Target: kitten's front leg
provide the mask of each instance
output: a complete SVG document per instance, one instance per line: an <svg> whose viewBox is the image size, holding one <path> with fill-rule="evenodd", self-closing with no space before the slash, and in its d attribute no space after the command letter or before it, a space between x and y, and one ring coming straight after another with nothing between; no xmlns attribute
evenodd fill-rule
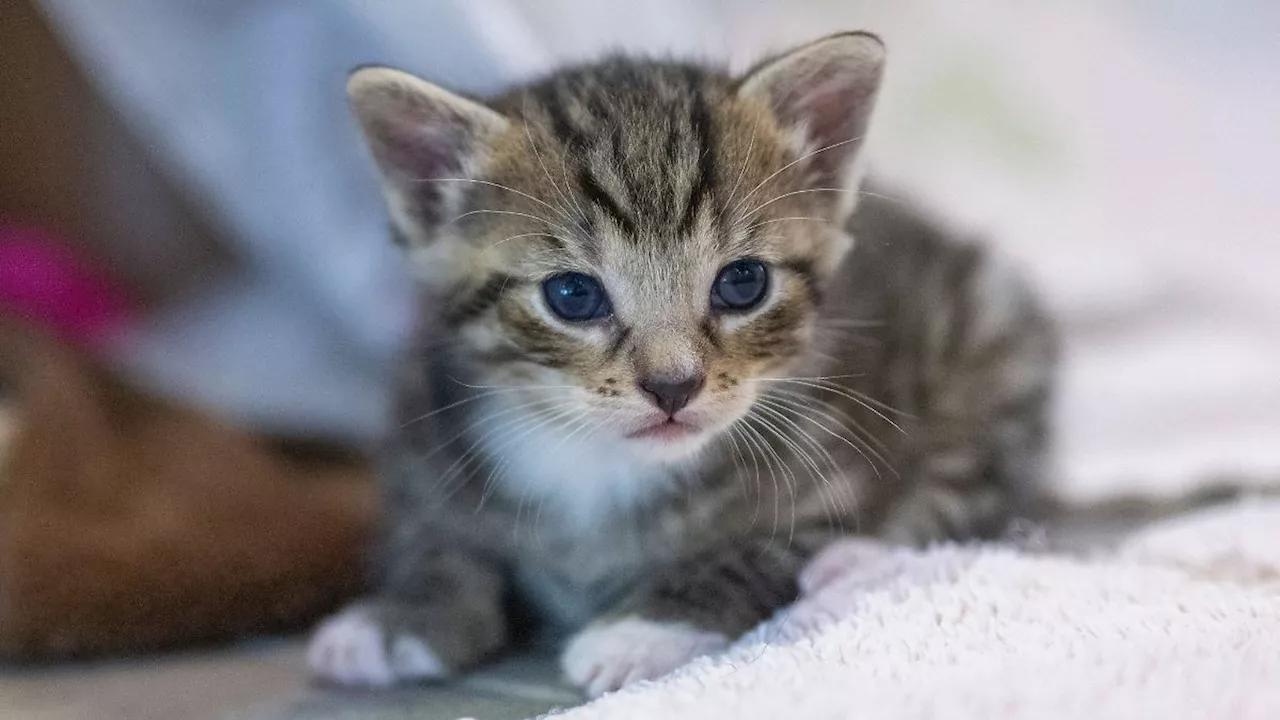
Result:
<svg viewBox="0 0 1280 720"><path fill-rule="evenodd" d="M895 505L877 535L891 544L913 547L925 547L937 543L951 541L959 542L996 537L1002 532L1009 519L1011 503L1003 489L993 483L987 486L967 487L939 482L925 481Z"/></svg>
<svg viewBox="0 0 1280 720"><path fill-rule="evenodd" d="M746 631L772 615L774 611L796 600L798 572L817 544L762 539L707 554L663 568L644 580L615 607L571 639L562 656L562 666L567 678L592 698L614 690L631 682L659 677L699 656L719 651Z"/></svg>
<svg viewBox="0 0 1280 720"><path fill-rule="evenodd" d="M462 552L446 551L420 555L412 568L401 568L376 594L357 602L321 623L312 636L307 661L313 676L322 681L348 686L383 687L399 683L439 679L472 666L501 648L506 642L507 626L502 604L505 580L498 570Z"/></svg>

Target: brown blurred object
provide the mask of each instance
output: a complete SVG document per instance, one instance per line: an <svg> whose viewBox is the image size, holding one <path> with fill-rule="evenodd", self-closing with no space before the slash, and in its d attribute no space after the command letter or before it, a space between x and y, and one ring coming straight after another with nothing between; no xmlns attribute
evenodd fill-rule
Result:
<svg viewBox="0 0 1280 720"><path fill-rule="evenodd" d="M36 332L0 321L0 384L9 398L0 404L0 657L34 660L147 650L303 627L361 588L364 546L376 515L375 491L363 459L338 451L263 439L134 389L94 362Z"/></svg>
<svg viewBox="0 0 1280 720"><path fill-rule="evenodd" d="M31 0L5 0L0 3L0 142L0 223L39 226L77 243L81 249L97 259L148 305L165 302L204 284L232 266L230 247L215 230L209 209L195 202L157 168L155 150L145 137L134 137L66 53Z"/></svg>

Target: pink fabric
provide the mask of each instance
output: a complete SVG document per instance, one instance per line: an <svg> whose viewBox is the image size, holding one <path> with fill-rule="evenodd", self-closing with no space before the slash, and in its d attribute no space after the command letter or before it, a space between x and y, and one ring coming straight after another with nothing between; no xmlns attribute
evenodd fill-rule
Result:
<svg viewBox="0 0 1280 720"><path fill-rule="evenodd" d="M41 231L23 228L0 227L0 315L19 318L51 332L68 341L82 346L99 347L123 330L132 316L131 305L124 290L57 239Z"/></svg>

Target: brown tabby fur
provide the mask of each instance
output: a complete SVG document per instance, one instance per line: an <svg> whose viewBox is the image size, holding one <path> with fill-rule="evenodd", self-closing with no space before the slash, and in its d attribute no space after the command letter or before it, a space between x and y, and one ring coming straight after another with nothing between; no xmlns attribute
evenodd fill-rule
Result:
<svg viewBox="0 0 1280 720"><path fill-rule="evenodd" d="M387 638L420 637L450 669L466 668L504 647L517 610L574 627L632 617L734 637L794 599L801 564L836 533L863 533L907 543L996 535L1034 488L1045 458L1054 343L1049 325L1022 281L977 245L950 237L909 208L850 180L880 76L879 42L854 33L825 39L763 63L739 78L701 65L619 58L567 69L480 104L392 70L363 70L351 82L352 97L384 176L395 229L425 287L425 325L401 375L400 429L390 443L383 475L390 509L379 593L357 607ZM646 443L622 437L650 407L636 384L649 374L703 372L707 385L686 411L705 431L693 442ZM613 316L577 326L554 318L539 293L543 278L569 269L600 277L614 304ZM717 269L743 256L764 260L772 270L768 301L741 316L709 311L707 296Z"/></svg>

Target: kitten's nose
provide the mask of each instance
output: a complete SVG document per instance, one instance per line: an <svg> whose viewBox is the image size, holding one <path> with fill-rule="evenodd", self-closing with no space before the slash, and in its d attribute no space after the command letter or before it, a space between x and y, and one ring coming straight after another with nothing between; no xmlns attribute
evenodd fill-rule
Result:
<svg viewBox="0 0 1280 720"><path fill-rule="evenodd" d="M663 412L669 415L673 415L686 406L697 394L704 384L705 376L701 374L682 377L662 376L663 375L645 377L639 380L639 386Z"/></svg>

